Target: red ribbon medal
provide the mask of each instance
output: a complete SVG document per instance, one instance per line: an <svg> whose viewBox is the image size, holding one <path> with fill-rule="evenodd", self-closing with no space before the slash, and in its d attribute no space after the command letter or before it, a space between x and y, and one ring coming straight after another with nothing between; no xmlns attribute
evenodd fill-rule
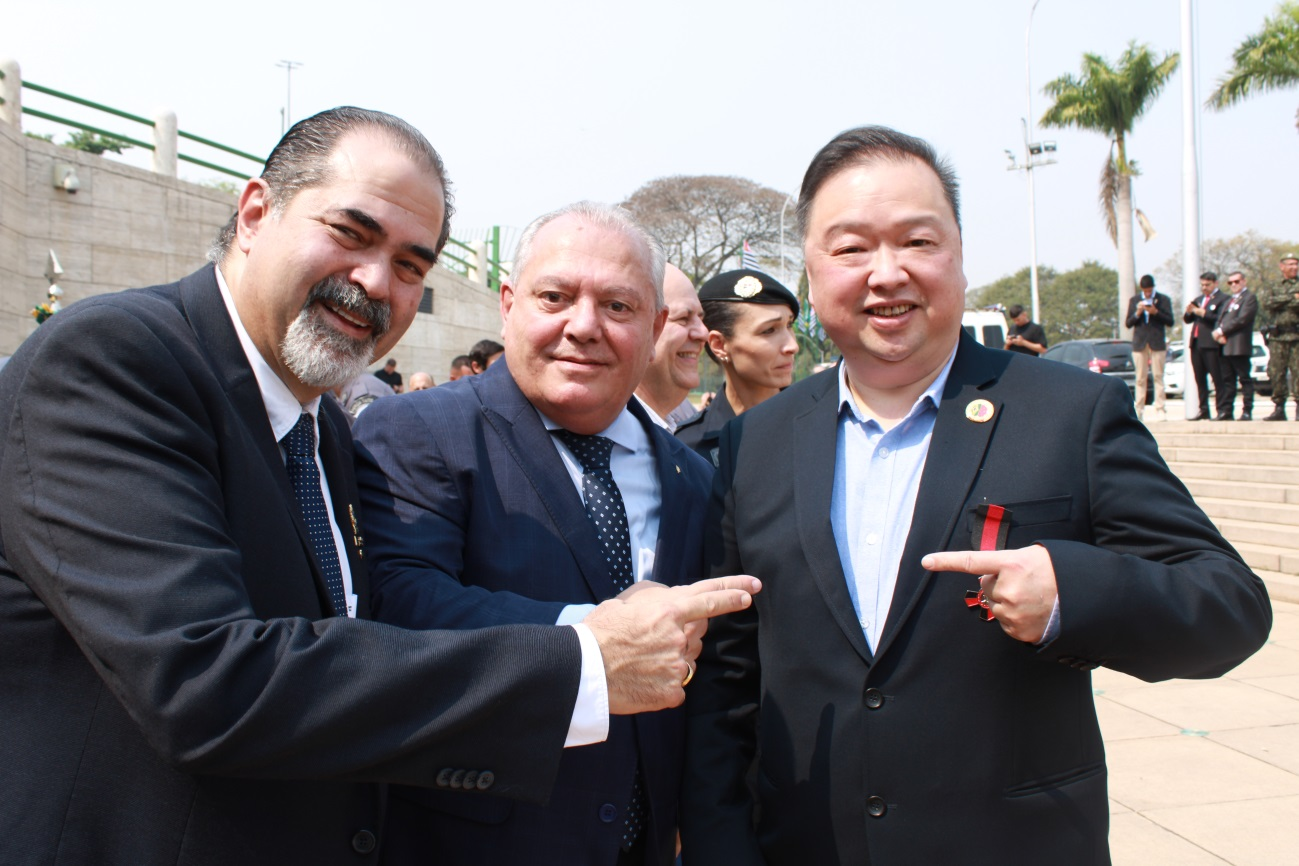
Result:
<svg viewBox="0 0 1299 866"><path fill-rule="evenodd" d="M1005 546L1009 529L1011 512L999 505L981 504L976 508L976 517L971 533L971 543L974 548L981 551L1002 550ZM965 594L965 602L968 608L975 610L982 621L988 622L996 619L991 613L988 601L981 588L977 590L967 590Z"/></svg>

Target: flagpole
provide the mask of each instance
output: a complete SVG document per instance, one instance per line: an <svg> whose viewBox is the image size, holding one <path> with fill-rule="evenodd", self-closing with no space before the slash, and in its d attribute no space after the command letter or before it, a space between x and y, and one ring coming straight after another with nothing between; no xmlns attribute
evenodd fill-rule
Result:
<svg viewBox="0 0 1299 866"><path fill-rule="evenodd" d="M1200 264L1198 165L1196 144L1198 123L1198 104L1195 91L1195 65L1193 49L1193 0L1181 0L1181 54L1183 125L1182 193L1183 213L1182 307L1200 294L1199 280ZM1184 328L1184 347L1182 361L1184 365L1184 411L1187 420L1199 414L1199 398L1190 360L1193 347L1189 328Z"/></svg>

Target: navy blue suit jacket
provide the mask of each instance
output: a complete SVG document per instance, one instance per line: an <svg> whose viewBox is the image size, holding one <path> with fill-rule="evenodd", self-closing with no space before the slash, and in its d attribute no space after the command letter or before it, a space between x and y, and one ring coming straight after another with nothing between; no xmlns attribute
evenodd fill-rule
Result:
<svg viewBox="0 0 1299 866"><path fill-rule="evenodd" d="M481 375L437 388L374 402L356 423L358 478L372 572L372 602L378 619L412 628L470 628L511 623L553 623L567 604L600 602L617 594L580 496L539 417L502 361ZM402 792L425 809L394 814L390 833L411 843L411 858L435 844L439 863L615 863L638 754L652 812L645 837L649 864L672 862L682 742L681 713L667 711L635 717L612 717L606 743L566 750L549 806L524 806L497 798L462 798L431 790ZM650 433L663 494L653 579L672 585L703 578L702 534L712 470L703 460L650 421L634 399L628 406ZM398 841L389 862L407 862Z"/></svg>

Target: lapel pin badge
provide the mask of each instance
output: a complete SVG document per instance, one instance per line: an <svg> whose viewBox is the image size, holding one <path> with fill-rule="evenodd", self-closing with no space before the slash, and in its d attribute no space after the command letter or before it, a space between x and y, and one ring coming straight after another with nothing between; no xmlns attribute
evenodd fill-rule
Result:
<svg viewBox="0 0 1299 866"><path fill-rule="evenodd" d="M353 544L357 551L358 558L364 558L363 538L359 532L358 523L355 514L353 505L349 503L348 510L353 536Z"/></svg>
<svg viewBox="0 0 1299 866"><path fill-rule="evenodd" d="M992 419L994 412L993 404L987 400L983 399L978 399L970 402L967 406L965 412L967 419L976 423L984 423Z"/></svg>

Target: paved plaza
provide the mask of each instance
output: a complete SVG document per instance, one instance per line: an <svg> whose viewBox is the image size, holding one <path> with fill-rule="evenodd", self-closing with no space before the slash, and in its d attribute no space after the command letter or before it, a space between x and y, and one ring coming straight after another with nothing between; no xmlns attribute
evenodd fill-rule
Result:
<svg viewBox="0 0 1299 866"><path fill-rule="evenodd" d="M1106 743L1112 816L1111 845L1114 863L1123 866L1223 866L1280 866L1299 863L1299 604L1274 600L1274 627L1267 643L1257 654L1219 680L1177 680L1152 685L1102 668L1093 672L1095 698Z"/></svg>

